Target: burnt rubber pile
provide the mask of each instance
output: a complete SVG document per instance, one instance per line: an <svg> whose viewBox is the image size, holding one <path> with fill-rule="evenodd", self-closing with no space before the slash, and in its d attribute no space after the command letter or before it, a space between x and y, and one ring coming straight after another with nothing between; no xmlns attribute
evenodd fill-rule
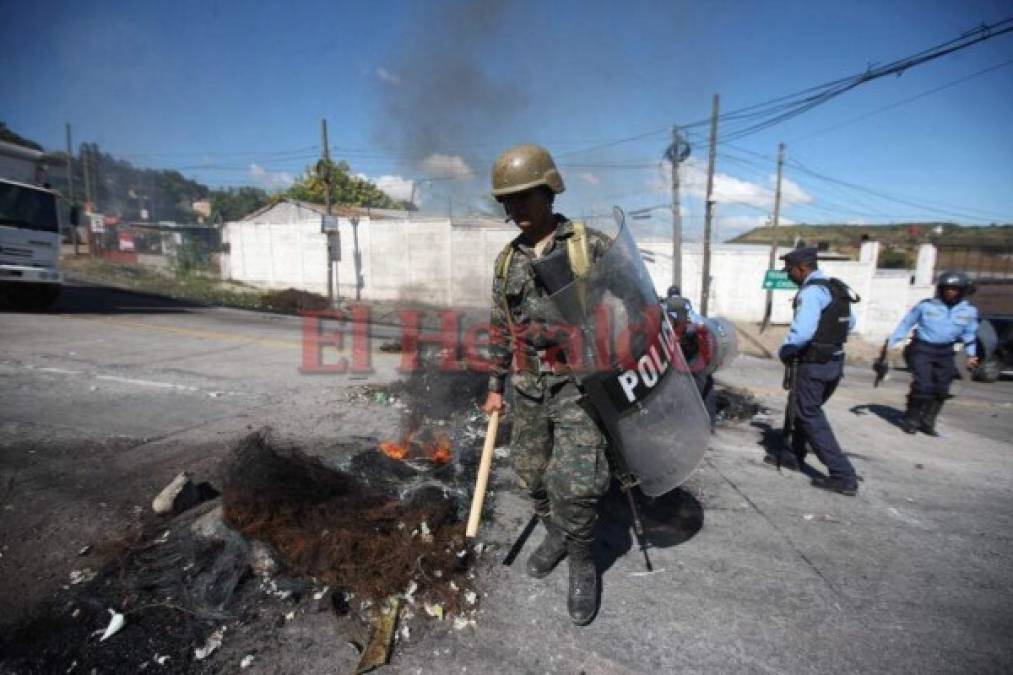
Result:
<svg viewBox="0 0 1013 675"><path fill-rule="evenodd" d="M233 450L223 474L220 496L169 518L150 517L142 529L123 540L101 548L106 564L74 578L57 597L14 625L3 626L0 644L0 672L30 673L111 671L208 672L247 667L274 648L284 649L280 628L304 615L320 616L314 622L326 625L327 647L348 656L346 642L369 653L377 644L381 648L370 664L384 663L395 638L408 640L413 627L425 632L424 622L445 619L459 629L472 624L478 597L472 588L474 553L465 544L456 489L438 477L453 478L453 466L432 462L422 468L386 457L374 447L361 447L351 465L362 477L331 468L293 447L274 447L265 431L245 437Z"/></svg>
<svg viewBox="0 0 1013 675"><path fill-rule="evenodd" d="M417 486L400 499L377 488L367 486L349 473L332 470L296 451L279 452L267 445L262 434L248 438L236 451L223 494L224 521L246 537L266 543L275 550L282 566L293 575L314 578L334 588L375 600L405 590L414 579L420 598L441 603L449 610L457 610L458 595L449 591L449 581L455 581L458 587L465 585L468 560L462 525L457 522L457 503L437 485Z"/></svg>

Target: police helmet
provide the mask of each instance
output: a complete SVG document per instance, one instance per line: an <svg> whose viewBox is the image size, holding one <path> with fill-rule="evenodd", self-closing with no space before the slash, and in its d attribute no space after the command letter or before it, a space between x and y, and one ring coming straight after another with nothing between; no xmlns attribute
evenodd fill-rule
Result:
<svg viewBox="0 0 1013 675"><path fill-rule="evenodd" d="M945 288L955 288L959 290L962 295L971 295L974 291L974 284L966 273L958 271L945 271L938 277L937 284L937 289L940 293Z"/></svg>

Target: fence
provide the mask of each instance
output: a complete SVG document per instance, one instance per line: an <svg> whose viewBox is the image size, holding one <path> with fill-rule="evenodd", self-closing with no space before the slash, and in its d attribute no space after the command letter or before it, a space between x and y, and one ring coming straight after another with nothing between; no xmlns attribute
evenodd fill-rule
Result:
<svg viewBox="0 0 1013 675"><path fill-rule="evenodd" d="M937 269L940 272L951 269L964 271L974 279L1013 279L1013 242L1002 244L938 244Z"/></svg>
<svg viewBox="0 0 1013 675"><path fill-rule="evenodd" d="M162 270L170 270L179 274L202 273L216 277L220 276L219 258L223 249L220 230L214 226L192 225L176 225L120 222L112 221L94 221L90 233L90 240L94 255L118 263L144 266Z"/></svg>

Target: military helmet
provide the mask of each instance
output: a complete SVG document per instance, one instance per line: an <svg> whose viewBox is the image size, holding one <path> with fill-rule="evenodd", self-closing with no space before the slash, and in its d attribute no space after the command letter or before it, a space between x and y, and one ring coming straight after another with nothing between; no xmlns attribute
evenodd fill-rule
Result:
<svg viewBox="0 0 1013 675"><path fill-rule="evenodd" d="M974 286L972 281L966 273L952 270L943 272L938 278L936 286L939 291L945 288L950 287L959 289L963 295L971 295L974 291Z"/></svg>
<svg viewBox="0 0 1013 675"><path fill-rule="evenodd" d="M565 190L563 181L554 161L548 151L538 145L526 144L507 149L494 161L492 172L492 195L499 200L504 196L544 185L557 195Z"/></svg>

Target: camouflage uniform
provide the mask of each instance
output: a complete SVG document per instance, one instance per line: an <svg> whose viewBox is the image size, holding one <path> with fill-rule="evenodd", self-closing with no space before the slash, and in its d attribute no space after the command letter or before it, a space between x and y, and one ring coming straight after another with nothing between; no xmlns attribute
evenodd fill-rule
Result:
<svg viewBox="0 0 1013 675"><path fill-rule="evenodd" d="M500 253L495 269L499 272L509 249L514 250L505 276L497 273L493 285L490 391L501 393L516 356L517 363L512 376L514 394L511 444L515 469L523 483L539 517L549 517L572 541L586 543L593 541L598 502L608 489L610 475L605 453L606 439L594 421L579 403L580 393L564 364L552 369L544 365L545 351L560 347L560 337L552 335L552 325L562 322L545 290L535 277L531 263L537 253L518 236ZM557 214L557 230L542 253L546 256L573 234L573 224ZM590 228L586 233L591 263L603 255L608 246L608 238Z"/></svg>

